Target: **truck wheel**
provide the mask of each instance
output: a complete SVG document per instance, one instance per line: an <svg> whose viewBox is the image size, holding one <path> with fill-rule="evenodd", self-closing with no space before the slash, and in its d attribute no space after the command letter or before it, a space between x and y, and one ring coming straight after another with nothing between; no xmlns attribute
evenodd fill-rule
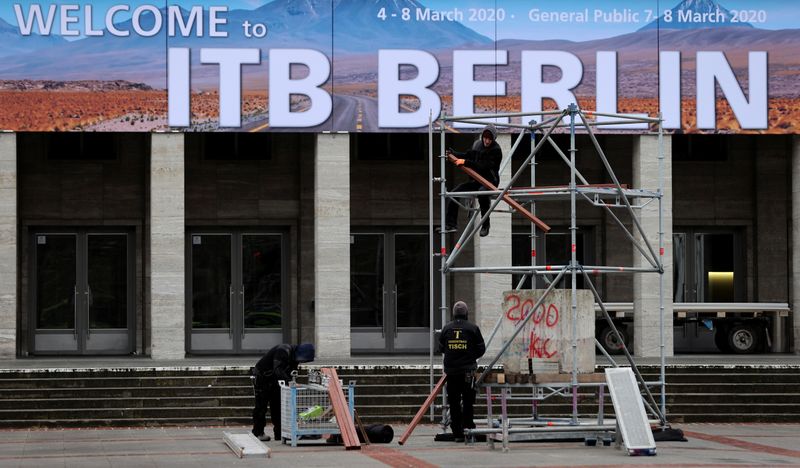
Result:
<svg viewBox="0 0 800 468"><path fill-rule="evenodd" d="M719 350L724 353L731 353L731 348L729 342L729 329L725 328L718 327L714 334L714 340L715 344Z"/></svg>
<svg viewBox="0 0 800 468"><path fill-rule="evenodd" d="M761 339L760 328L749 324L741 324L732 327L728 335L728 341L732 352L739 354L746 354L755 353L759 348Z"/></svg>
<svg viewBox="0 0 800 468"><path fill-rule="evenodd" d="M617 336L614 332L612 328L607 326L601 332L598 340L607 352L612 355L623 354L623 347ZM620 324L615 324L620 335L626 346L629 342L629 338L625 327Z"/></svg>

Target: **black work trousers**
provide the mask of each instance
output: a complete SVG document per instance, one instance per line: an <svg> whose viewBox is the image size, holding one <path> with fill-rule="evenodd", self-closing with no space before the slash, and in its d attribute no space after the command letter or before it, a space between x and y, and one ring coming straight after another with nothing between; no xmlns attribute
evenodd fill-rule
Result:
<svg viewBox="0 0 800 468"><path fill-rule="evenodd" d="M458 227L459 204L453 199L449 199L446 208L446 227ZM487 190L484 186L473 180L471 180L458 185L452 192L465 192ZM483 196L478 196L478 200L480 208L481 216L485 215L489 208L491 201L490 194ZM468 206L470 200L465 198L460 198L460 202ZM485 225L489 226L489 219L487 219ZM494 181L489 181L496 184Z"/></svg>
<svg viewBox="0 0 800 468"><path fill-rule="evenodd" d="M280 388L275 380L257 376L254 383L255 397L255 406L253 412L253 426L252 433L257 436L261 435L264 431L266 424L266 412L269 407L270 416L273 426L274 436L274 440L281 440L281 411Z"/></svg>
<svg viewBox="0 0 800 468"><path fill-rule="evenodd" d="M474 404L476 393L472 386L472 372L465 373L455 373L447 374L446 385L447 397L450 413L450 427L455 437L463 437L464 433L464 428L476 428L473 420L474 410Z"/></svg>

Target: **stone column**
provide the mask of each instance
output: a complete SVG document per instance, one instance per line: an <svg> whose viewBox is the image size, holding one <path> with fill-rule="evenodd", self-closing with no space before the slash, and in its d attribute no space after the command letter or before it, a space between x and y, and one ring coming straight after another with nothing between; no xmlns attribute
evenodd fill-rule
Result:
<svg viewBox="0 0 800 468"><path fill-rule="evenodd" d="M787 261L790 241L787 237L786 225L789 225L791 208L787 200L791 182L786 178L788 158L785 140L768 138L760 141L755 159L755 211L754 240L756 288L753 298L760 302L775 302L779 303L788 301L790 284L788 280L790 267ZM774 352L787 352L786 329L788 322L775 315L770 332L771 346L767 351Z"/></svg>
<svg viewBox="0 0 800 468"><path fill-rule="evenodd" d="M315 341L318 358L348 357L350 353L350 166L349 148L350 140L349 134L324 133L317 135L317 144L315 152L314 189L314 268L315 290Z"/></svg>
<svg viewBox="0 0 800 468"><path fill-rule="evenodd" d="M660 357L659 296L659 275L655 273L641 273L634 276L634 352L637 357ZM663 324L665 356L673 356L672 274L672 188L671 137L663 136L664 154L664 179L663 184L664 194L662 200L664 251L662 259L664 265L663 282L664 306ZM657 135L641 135L633 137L633 187L639 189L657 190L659 186L659 144ZM658 253L659 245L658 239L659 219L658 203L654 201L639 211L639 220L653 249ZM635 267L644 267L650 265L637 249L633 249ZM634 230L637 240L642 238ZM641 245L646 248L644 243L640 241Z"/></svg>
<svg viewBox="0 0 800 468"><path fill-rule="evenodd" d="M16 133L4 132L0 134L0 262L3 266L0 272L0 359L12 359L16 356L17 310L17 250L18 246L17 229L17 158Z"/></svg>
<svg viewBox="0 0 800 468"><path fill-rule="evenodd" d="M794 135L792 138L792 159L791 202L792 224L791 253L792 257L791 296L791 306L792 335L790 339L794 354L800 354L800 136Z"/></svg>
<svg viewBox="0 0 800 468"><path fill-rule="evenodd" d="M160 360L185 358L185 312L185 192L184 135L180 133L159 134L155 132L152 136L151 149L150 180L150 302L151 358Z"/></svg>
<svg viewBox="0 0 800 468"><path fill-rule="evenodd" d="M471 306L470 319L475 321L480 327L485 339L488 340L494 326L502 313L503 292L513 288L511 275L502 274L477 274L474 278L475 304ZM512 262L512 225L510 212L498 212L497 210L508 211L508 206L502 201L491 215L491 227L490 234L486 237L475 237L475 266L483 267L492 266L510 266ZM502 346L502 340L498 333L488 347L486 353L486 357L480 362L485 363L490 362ZM497 141L502 149L504 158L511 158L512 135L500 134ZM501 174L500 187L507 185L513 175L510 162Z"/></svg>

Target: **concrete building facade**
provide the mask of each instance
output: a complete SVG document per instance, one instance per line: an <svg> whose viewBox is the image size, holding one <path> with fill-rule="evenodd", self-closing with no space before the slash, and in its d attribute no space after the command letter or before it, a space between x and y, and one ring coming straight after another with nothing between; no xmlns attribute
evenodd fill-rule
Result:
<svg viewBox="0 0 800 468"><path fill-rule="evenodd" d="M37 356L142 354L157 360L199 355L257 354L280 342L315 342L320 356L428 353L430 311L428 269L428 155L427 134L277 133L73 133L1 133L0 143L0 258L4 266L0 286L0 354L5 360ZM703 348L703 323L673 324L672 302L797 303L800 280L793 275L797 268L800 144L797 136L727 135L677 135L665 137L664 222L665 353ZM658 275L635 277L616 275L598 279L599 292L607 302L633 302L632 343L636 356L659 355ZM601 143L621 183L637 187L658 189L657 138L651 135L600 135ZM579 206L579 255L586 264L634 264L639 256L602 210ZM488 266L525 262L530 224L516 213L494 213L491 234L467 248L465 262ZM475 306L475 320L490 330L502 304L502 292L514 286L508 275L451 276L448 301L462 299ZM541 251L555 261L569 224L569 206L562 204L541 205L536 214L555 229L541 240ZM773 352L797 352L800 330L796 316L770 318L769 337ZM610 181L588 138L578 135L578 168L592 180ZM537 180L543 185L563 184L568 173L554 155L543 153L537 163ZM648 205L641 217L645 231L657 245L659 215ZM512 135L500 135L499 142L512 161L501 180L506 182L522 158L510 155ZM475 135L452 135L449 147L468 147ZM451 185L466 177L450 167L446 176ZM432 327L441 326L438 310Z"/></svg>

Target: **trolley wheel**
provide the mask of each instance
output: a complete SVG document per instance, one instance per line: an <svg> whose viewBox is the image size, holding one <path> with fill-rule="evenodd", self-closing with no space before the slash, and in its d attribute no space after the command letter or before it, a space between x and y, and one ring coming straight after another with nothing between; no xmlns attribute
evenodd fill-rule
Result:
<svg viewBox="0 0 800 468"><path fill-rule="evenodd" d="M586 438L584 442L585 444L585 446L589 446L591 447L596 446L597 442L597 439L595 438Z"/></svg>
<svg viewBox="0 0 800 468"><path fill-rule="evenodd" d="M610 438L604 438L602 441L603 446L608 447L610 446L613 440Z"/></svg>

